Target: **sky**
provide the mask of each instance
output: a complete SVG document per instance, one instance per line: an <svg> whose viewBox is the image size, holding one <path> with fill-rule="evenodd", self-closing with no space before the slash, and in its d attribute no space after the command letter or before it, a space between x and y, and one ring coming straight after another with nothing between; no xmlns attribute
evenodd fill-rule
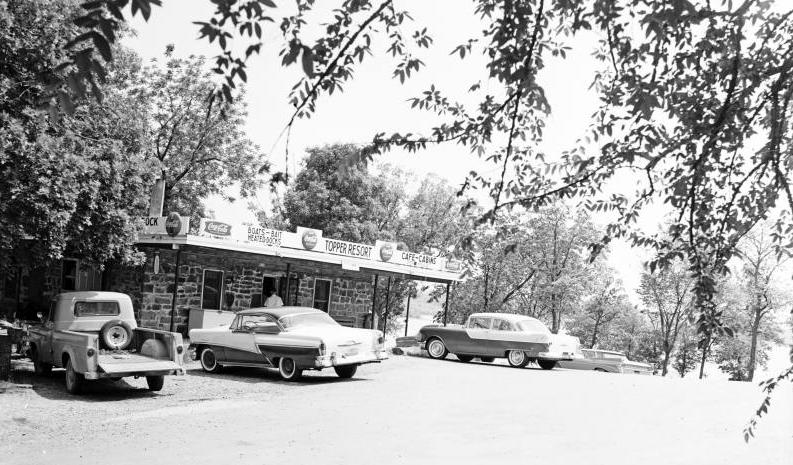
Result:
<svg viewBox="0 0 793 465"><path fill-rule="evenodd" d="M384 52L388 46L383 42L373 44L375 56L369 58L357 69L355 78L345 86L344 92L321 96L312 119L299 120L292 128L287 161L283 130L293 110L287 100L288 92L302 74L300 66L282 67L278 55L283 40L276 24L264 28L262 53L249 61L246 96L249 112L247 127L249 137L267 153L275 171L286 169L292 174L298 171L306 148L339 142L367 143L378 132L408 132L425 135L438 120L432 115L411 110L407 100L434 84L446 93L466 103L467 88L481 79L483 90L487 91L490 85L485 78L485 58L476 54L465 60L449 54L455 47L481 31L482 27L473 10L473 2L456 0L410 1L401 0L396 6L410 10L415 22L403 25L403 34L408 35L417 25L426 26L434 41L432 48L415 50L427 66L403 85L391 77L394 63ZM551 157L569 148L584 131L598 104L597 94L589 88L594 70L598 65L591 55L598 39L594 35L578 38L567 59L546 59L546 67L537 78L545 90L552 109L540 148ZM212 13L212 3L205 0L169 0L146 22L138 16L131 22L136 36L125 39L124 44L133 49L146 61L162 57L167 44L174 44L176 55L197 55L214 56L220 49L198 38L198 27L191 22L208 20ZM470 170L475 169L481 173L495 175L497 168L471 155L462 145L434 145L416 155L396 150L380 157L376 161L391 164L416 174L415 179L433 172L455 186L461 185ZM612 243L609 262L618 272L633 301L646 254L632 249L625 243ZM217 219L236 222L254 219L244 199L229 205L216 197L206 203ZM613 189L633 192L635 180L624 176ZM269 193L264 192L251 203L265 209L270 205ZM661 219L651 215L645 220L651 228ZM292 1L278 1L279 5L292 7ZM320 23L326 16L318 14L314 22ZM276 12L274 16L279 19L284 13Z"/></svg>

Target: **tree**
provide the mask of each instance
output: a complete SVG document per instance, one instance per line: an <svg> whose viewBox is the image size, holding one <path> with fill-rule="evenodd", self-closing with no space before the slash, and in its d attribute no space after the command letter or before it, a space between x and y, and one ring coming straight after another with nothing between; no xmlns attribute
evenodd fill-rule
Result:
<svg viewBox="0 0 793 465"><path fill-rule="evenodd" d="M145 139L146 108L128 90L130 84L128 70L139 65L137 57L128 51L116 50L116 60L105 78L103 103L90 100L78 102L71 115L63 117L56 123L40 117L36 110L37 103L45 91L40 77L52 72L63 57L63 46L77 34L77 28L69 24L77 10L72 2L51 0L33 3L17 2L0 4L0 166L0 262L2 268L25 265L38 267L60 258L68 251L100 264L112 261L135 263L141 259L132 246L139 218L145 211L150 168L141 154Z"/></svg>
<svg viewBox="0 0 793 465"><path fill-rule="evenodd" d="M767 317L784 304L786 299L779 290L774 288L773 277L783 263L775 253L775 249L766 231L761 230L745 237L739 251L739 256L744 263L742 283L747 300L745 309L749 312L749 330L750 344L746 372L746 381L752 381L754 377L758 346L758 340L761 336L761 325L766 322Z"/></svg>
<svg viewBox="0 0 793 465"><path fill-rule="evenodd" d="M654 273L642 273L641 282L638 292L647 310L649 316L657 325L662 351L664 355L661 365L662 376L667 375L670 356L675 347L678 335L691 311L691 299L690 290L692 281L688 273L679 264L674 267L662 270L658 270Z"/></svg>
<svg viewBox="0 0 793 465"><path fill-rule="evenodd" d="M592 282L588 285L590 294L582 305L582 311L578 314L573 316L568 328L568 333L577 337L591 348L595 348L599 342L606 342L599 347L608 346L613 349L619 350L610 343L610 332L612 323L631 308L623 289L613 270L602 265L595 268L591 274Z"/></svg>
<svg viewBox="0 0 793 465"><path fill-rule="evenodd" d="M309 148L302 170L296 176L284 195L283 214L291 225L320 229L329 237L357 242L373 243L377 240L395 239L394 232L399 229L401 220L400 215L406 196L401 180L401 172L388 168L388 175L376 176L370 174L366 164L360 163L339 171L340 166L348 160L351 152L358 152L360 148L352 144L336 144L322 147Z"/></svg>
<svg viewBox="0 0 793 465"><path fill-rule="evenodd" d="M152 160L165 183L165 211L176 211L197 217L204 216L202 200L211 194L224 195L227 200L233 200L226 191L234 183L238 183L243 198L250 195L263 185L262 173L270 169L260 150L247 136L244 129L246 113L245 99L217 103L208 101L207 97L214 85L204 58L192 56L185 58L175 58L173 47L168 46L162 65L155 61L136 76L140 83L138 96L149 105L150 125L147 155Z"/></svg>

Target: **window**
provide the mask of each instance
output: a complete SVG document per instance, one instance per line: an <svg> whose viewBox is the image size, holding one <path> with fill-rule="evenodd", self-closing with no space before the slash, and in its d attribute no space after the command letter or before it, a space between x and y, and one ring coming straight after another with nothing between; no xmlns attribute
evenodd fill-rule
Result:
<svg viewBox="0 0 793 465"><path fill-rule="evenodd" d="M323 311L328 312L331 292L331 281L323 279L316 279L314 285L314 292L313 307Z"/></svg>
<svg viewBox="0 0 793 465"><path fill-rule="evenodd" d="M474 329L490 329L491 320L490 318L478 317L472 317L469 322L469 328Z"/></svg>
<svg viewBox="0 0 793 465"><path fill-rule="evenodd" d="M113 301L105 302L92 301L90 302L76 302L74 308L74 314L76 317L91 316L110 316L119 315L120 311L118 302Z"/></svg>
<svg viewBox="0 0 793 465"><path fill-rule="evenodd" d="M530 332L546 333L546 334L550 333L546 326L541 322L537 320L520 320L517 324L521 331Z"/></svg>
<svg viewBox="0 0 793 465"><path fill-rule="evenodd" d="M270 315L264 314L253 314L249 315L238 315L235 319L231 326L231 331L248 331L252 330L255 331L259 328L268 326L277 325L277 320Z"/></svg>
<svg viewBox="0 0 793 465"><path fill-rule="evenodd" d="M221 310L223 278L223 272L216 270L204 270L202 292L202 309Z"/></svg>
<svg viewBox="0 0 793 465"><path fill-rule="evenodd" d="M514 330L512 326L509 321L499 319L495 319L493 323L493 329L495 330L506 331L512 331Z"/></svg>
<svg viewBox="0 0 793 465"><path fill-rule="evenodd" d="M77 290L77 280L78 264L77 260L69 259L64 259L62 263L61 289L67 291L72 291Z"/></svg>

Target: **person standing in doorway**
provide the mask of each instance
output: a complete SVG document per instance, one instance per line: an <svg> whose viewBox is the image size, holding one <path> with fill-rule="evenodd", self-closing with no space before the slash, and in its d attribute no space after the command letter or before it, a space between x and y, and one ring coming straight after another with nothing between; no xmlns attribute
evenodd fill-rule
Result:
<svg viewBox="0 0 793 465"><path fill-rule="evenodd" d="M282 299L276 294L276 290L272 289L264 303L264 307L281 307L284 305Z"/></svg>

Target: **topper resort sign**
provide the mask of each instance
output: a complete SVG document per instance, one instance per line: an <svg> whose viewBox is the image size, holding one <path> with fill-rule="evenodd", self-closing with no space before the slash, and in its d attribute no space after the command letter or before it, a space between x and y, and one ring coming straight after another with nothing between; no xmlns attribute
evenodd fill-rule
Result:
<svg viewBox="0 0 793 465"><path fill-rule="evenodd" d="M364 244L322 237L323 231L309 228L298 227L296 232L281 231L248 224L230 224L214 220L200 219L196 234L189 235L213 240L242 244L255 248L261 248L263 252L272 253L282 248L303 250L352 258L446 272L461 272L462 267L460 262L442 257L399 250L394 242L377 241L375 245ZM152 217L144 218L144 228L141 234L155 236L171 234L178 219L179 223L179 235L186 236L190 230L188 218L175 218L172 212L168 217ZM166 232L166 224L173 225Z"/></svg>

